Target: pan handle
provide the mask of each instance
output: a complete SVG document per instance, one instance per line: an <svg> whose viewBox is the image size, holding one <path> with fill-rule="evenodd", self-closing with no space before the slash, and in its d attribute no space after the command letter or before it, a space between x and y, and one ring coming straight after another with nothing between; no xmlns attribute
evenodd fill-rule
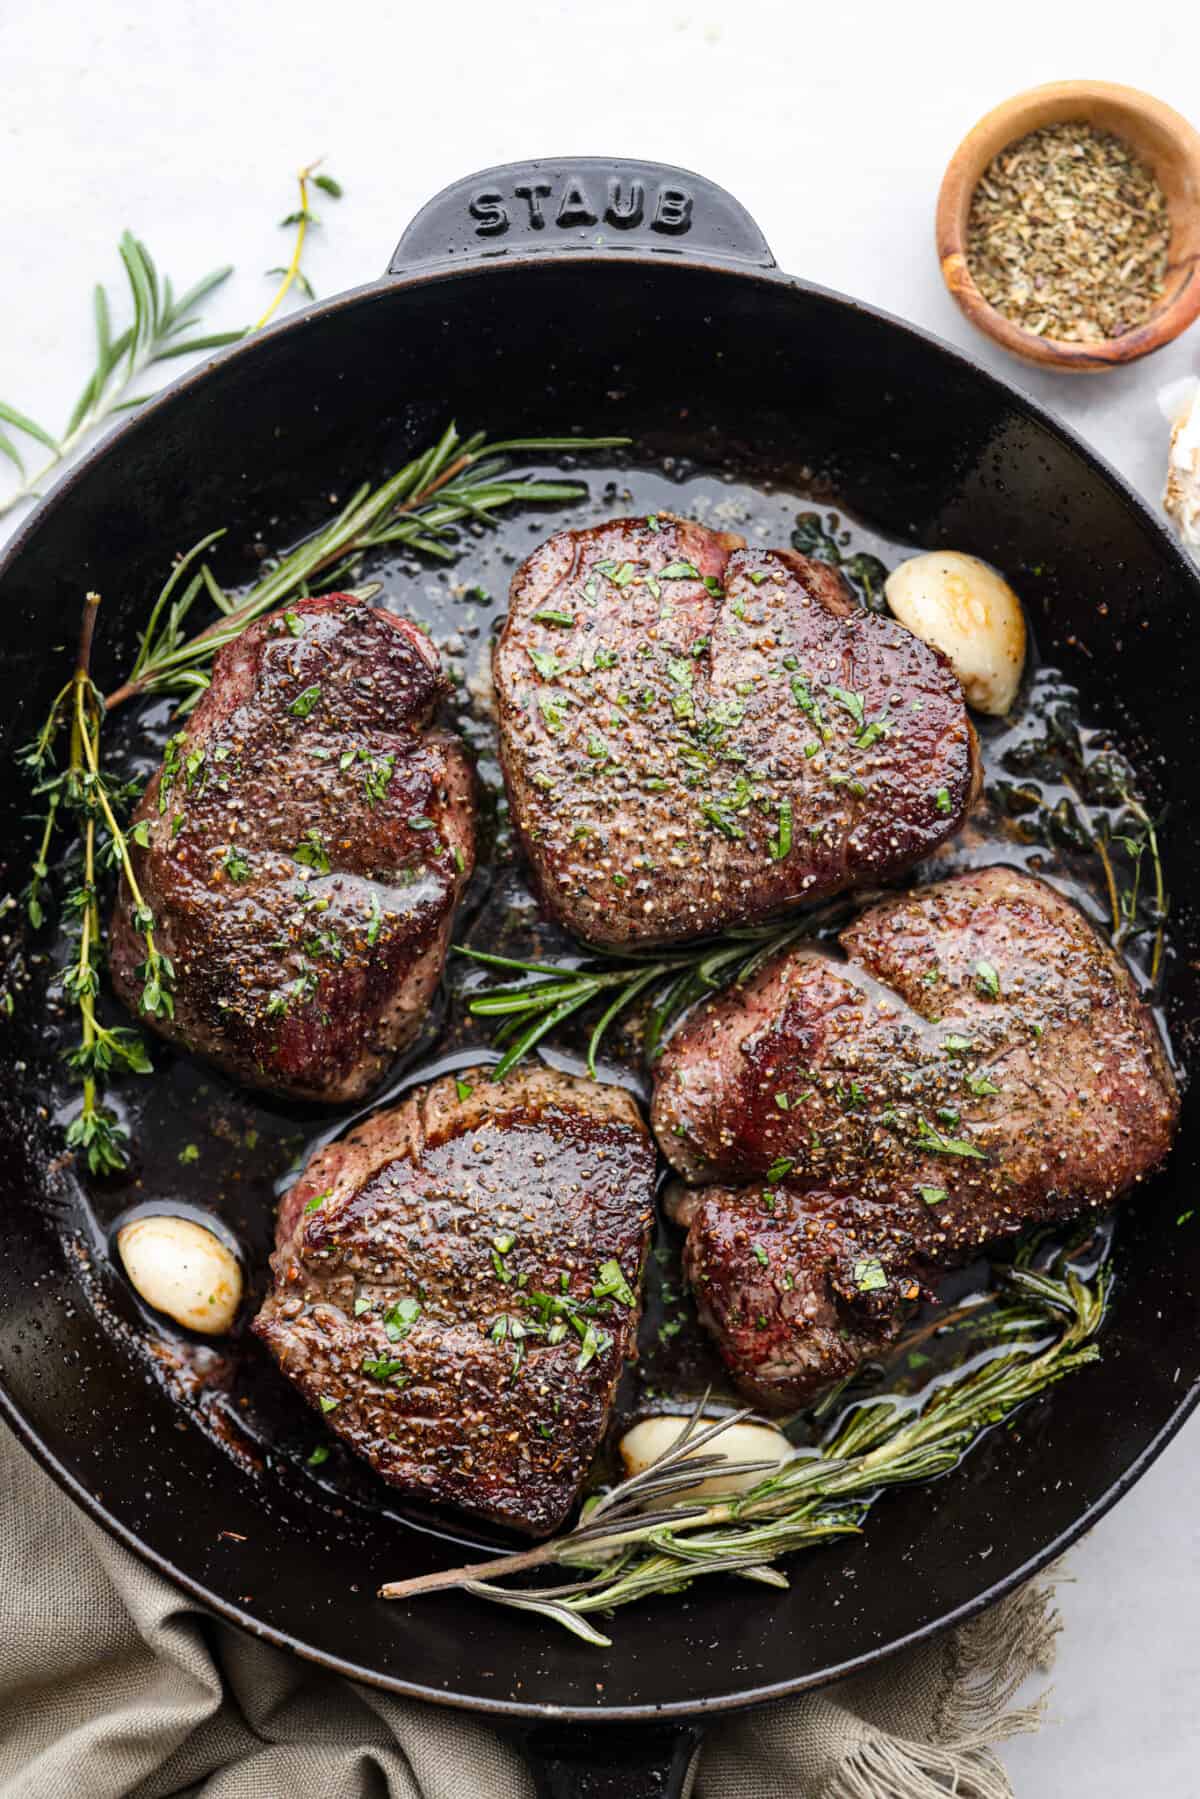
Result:
<svg viewBox="0 0 1200 1799"><path fill-rule="evenodd" d="M450 185L422 208L402 236L386 273L399 276L426 264L447 266L506 256L633 251L681 258L774 268L774 259L759 229L743 206L714 182L674 166L627 158L538 159L485 170Z"/></svg>
<svg viewBox="0 0 1200 1799"><path fill-rule="evenodd" d="M689 1771L702 1736L698 1725L683 1723L678 1725L606 1726L535 1726L520 1743L533 1772L537 1799L681 1799Z"/></svg>

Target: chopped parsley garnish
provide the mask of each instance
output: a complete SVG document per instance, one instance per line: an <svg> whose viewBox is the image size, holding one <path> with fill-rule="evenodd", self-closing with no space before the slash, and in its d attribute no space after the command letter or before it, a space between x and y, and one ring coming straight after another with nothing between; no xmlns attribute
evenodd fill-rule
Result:
<svg viewBox="0 0 1200 1799"><path fill-rule="evenodd" d="M790 799L784 799L779 805L779 816L778 837L769 844L770 857L774 861L782 861L790 854L793 842L793 809Z"/></svg>
<svg viewBox="0 0 1200 1799"><path fill-rule="evenodd" d="M956 1034L949 1034L942 1041L942 1047L945 1052L950 1053L965 1052L971 1050L973 1046L972 1039ZM927 974L924 978L928 982L930 978Z"/></svg>
<svg viewBox="0 0 1200 1799"><path fill-rule="evenodd" d="M532 616L535 621L543 624L568 628L573 627L576 621L574 615L561 611L547 609L535 612Z"/></svg>
<svg viewBox="0 0 1200 1799"><path fill-rule="evenodd" d="M685 560L675 560L656 572L659 579L671 580L690 579L700 579L699 571L692 563Z"/></svg>
<svg viewBox="0 0 1200 1799"><path fill-rule="evenodd" d="M329 1188L309 1200L304 1207L304 1214L311 1214L322 1207L327 1199L332 1196L333 1189Z"/></svg>
<svg viewBox="0 0 1200 1799"><path fill-rule="evenodd" d="M374 947L378 940L383 916L377 893L373 890L370 896L370 914L368 927L366 935L366 941L369 947Z"/></svg>
<svg viewBox="0 0 1200 1799"><path fill-rule="evenodd" d="M221 865L229 879L236 882L242 882L249 878L251 871L251 865L244 855L235 847L231 847L226 853Z"/></svg>
<svg viewBox="0 0 1200 1799"><path fill-rule="evenodd" d="M841 704L849 713L854 723L861 729L864 725L864 703L862 697L858 694L835 685L828 685L825 690L831 699Z"/></svg>
<svg viewBox="0 0 1200 1799"><path fill-rule="evenodd" d="M340 1402L338 1399L330 1397L322 1394L319 1398L319 1404L322 1412L327 1414L336 1409Z"/></svg>
<svg viewBox="0 0 1200 1799"><path fill-rule="evenodd" d="M594 660L594 667L601 670L608 670L617 666L619 661L618 652L604 648L599 648L595 651Z"/></svg>
<svg viewBox="0 0 1200 1799"><path fill-rule="evenodd" d="M371 1309L371 1301L364 1296L360 1296L354 1300L353 1313L355 1317L360 1317Z"/></svg>
<svg viewBox="0 0 1200 1799"><path fill-rule="evenodd" d="M982 1097L997 1094L1000 1090L985 1072L977 1072L966 1076L966 1083L973 1096Z"/></svg>
<svg viewBox="0 0 1200 1799"><path fill-rule="evenodd" d="M949 815L953 809L949 793L947 788L943 787L936 794L935 803L937 812L941 815Z"/></svg>
<svg viewBox="0 0 1200 1799"><path fill-rule="evenodd" d="M964 1139L948 1137L922 1117L918 1119L916 1142L918 1146L939 1154L954 1155L972 1159L987 1160L985 1154L975 1145Z"/></svg>
<svg viewBox="0 0 1200 1799"><path fill-rule="evenodd" d="M315 1447L307 1459L306 1465L310 1467L319 1467L327 1460L331 1452L328 1444L321 1444Z"/></svg>
<svg viewBox="0 0 1200 1799"><path fill-rule="evenodd" d="M434 820L425 815L415 814L408 816L407 822L409 829L420 832L431 831L435 829Z"/></svg>
<svg viewBox="0 0 1200 1799"><path fill-rule="evenodd" d="M419 1317L422 1309L420 1302L415 1297L405 1297L398 1301L384 1315L385 1331L390 1341L398 1341L406 1336Z"/></svg>
<svg viewBox="0 0 1200 1799"><path fill-rule="evenodd" d="M928 1205L936 1205L942 1203L947 1198L947 1190L943 1187L921 1185L917 1190L924 1203Z"/></svg>
<svg viewBox="0 0 1200 1799"><path fill-rule="evenodd" d="M705 820L717 828L729 840L745 838L745 831L730 818L726 810L718 802L708 802L701 806L700 811Z"/></svg>
<svg viewBox="0 0 1200 1799"><path fill-rule="evenodd" d="M986 996L993 998L1000 998L1000 985L998 973L991 963L981 959L976 963L974 974L977 989Z"/></svg>
<svg viewBox="0 0 1200 1799"><path fill-rule="evenodd" d="M594 1299L615 1298L622 1306L631 1307L635 1304L635 1295L616 1259L609 1259L600 1266L597 1272L598 1278L592 1290Z"/></svg>
<svg viewBox="0 0 1200 1799"><path fill-rule="evenodd" d="M555 680L561 671L556 655L552 652L544 651L531 648L527 651L539 675L546 679Z"/></svg>
<svg viewBox="0 0 1200 1799"><path fill-rule="evenodd" d="M597 1354L610 1347L613 1338L604 1330L598 1330L589 1321L582 1337L580 1352L575 1365L577 1372L581 1372Z"/></svg>
<svg viewBox="0 0 1200 1799"><path fill-rule="evenodd" d="M193 1143L189 1143L179 1152L178 1159L181 1164L190 1164L198 1161L200 1153L198 1146Z"/></svg>
<svg viewBox="0 0 1200 1799"><path fill-rule="evenodd" d="M891 727L887 721L876 719L867 724L858 734L854 741L857 748L867 749L873 746L876 741L889 734Z"/></svg>
<svg viewBox="0 0 1200 1799"><path fill-rule="evenodd" d="M770 1262L770 1256L768 1250L761 1244L757 1243L752 1246L755 1257L761 1266L768 1266Z"/></svg>
<svg viewBox="0 0 1200 1799"><path fill-rule="evenodd" d="M766 1181L772 1185L783 1179L790 1172L794 1165L794 1158L784 1156L778 1158L771 1164L766 1173Z"/></svg>
<svg viewBox="0 0 1200 1799"><path fill-rule="evenodd" d="M473 1087L467 1082L461 1079L456 1079L455 1083L457 1096L460 1102L464 1102L470 1098L473 1092Z"/></svg>
<svg viewBox="0 0 1200 1799"><path fill-rule="evenodd" d="M283 616L288 630L293 637L302 636L304 627L300 616L292 610L287 610Z"/></svg>
<svg viewBox="0 0 1200 1799"><path fill-rule="evenodd" d="M329 874L331 865L329 858L319 831L313 828L305 833L301 841L292 852L294 860L313 869L320 874Z"/></svg>
<svg viewBox="0 0 1200 1799"><path fill-rule="evenodd" d="M559 734L565 726L565 708L569 706L570 700L565 694L548 692L540 689L536 695L536 701L547 729L552 734Z"/></svg>
<svg viewBox="0 0 1200 1799"><path fill-rule="evenodd" d="M404 1370L405 1365L402 1359L382 1357L364 1357L361 1366L362 1372L375 1379L382 1381L391 1379Z"/></svg>
<svg viewBox="0 0 1200 1799"><path fill-rule="evenodd" d="M629 584L635 577L636 572L632 562L626 561L619 566L611 561L596 563L597 571L618 588L622 588Z"/></svg>
<svg viewBox="0 0 1200 1799"><path fill-rule="evenodd" d="M364 772L364 793L368 806L372 807L383 799L394 774L395 762L395 755L390 753L382 757L369 759Z"/></svg>
<svg viewBox="0 0 1200 1799"><path fill-rule="evenodd" d="M289 706L288 711L294 718L303 719L310 715L321 699L322 693L320 685L314 684L303 690Z"/></svg>
<svg viewBox="0 0 1200 1799"><path fill-rule="evenodd" d="M828 741L830 735L819 704L813 696L808 680L800 674L793 676L790 683L790 689L794 701L804 715L808 717L824 741Z"/></svg>
<svg viewBox="0 0 1200 1799"><path fill-rule="evenodd" d="M887 1276L880 1262L875 1257L856 1261L853 1269L855 1284L864 1293L885 1289L888 1284Z"/></svg>

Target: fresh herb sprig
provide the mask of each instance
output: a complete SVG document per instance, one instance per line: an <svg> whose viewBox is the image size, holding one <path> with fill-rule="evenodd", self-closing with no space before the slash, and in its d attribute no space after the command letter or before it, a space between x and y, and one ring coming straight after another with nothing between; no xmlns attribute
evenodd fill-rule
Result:
<svg viewBox="0 0 1200 1799"><path fill-rule="evenodd" d="M582 482L539 480L511 468L514 454L622 446L626 438L515 439L490 444L483 432L462 439L452 425L433 446L376 489L365 483L333 521L274 563L247 594L231 594L218 585L204 554L223 534L210 532L177 562L154 603L131 675L105 702L91 682L90 668L98 595L87 596L78 669L57 695L36 738L19 754L45 810L23 902L28 922L35 931L47 922L52 847L67 815L77 819L79 880L63 897L63 916L78 920L77 950L63 987L80 1012L82 1037L67 1059L83 1077L82 1109L69 1130L69 1144L84 1150L93 1173L111 1173L128 1164L128 1134L102 1098L103 1077L119 1069L149 1073L149 1058L137 1032L104 1027L95 1012L104 961L98 886L104 870L123 870L132 903L132 924L143 940L141 1011L146 1017L171 1015L173 968L156 941L153 915L138 886L129 843L145 847L149 837L144 823L128 836L120 821L137 794L104 771L101 741L103 721L111 708L142 694L172 692L186 712L208 685L212 658L256 619L324 579L325 586L346 575L366 550L397 543L447 562L457 553L456 525L486 522L505 505L576 500L587 492ZM189 641L184 625L201 599L215 606L217 618ZM68 743L65 765L60 761L64 732Z"/></svg>
<svg viewBox="0 0 1200 1799"><path fill-rule="evenodd" d="M148 1075L152 1067L140 1033L126 1027L105 1027L96 1013L103 953L97 877L101 868L118 868L125 874L132 902L132 925L144 944L145 958L136 971L142 982L141 1009L144 1016L171 1016L173 966L156 941L154 919L137 882L120 816L134 797L134 790L110 780L99 763L103 705L89 671L100 596L88 593L76 665L71 680L59 692L39 737L21 754L25 766L37 777L35 791L47 805L38 855L25 898L31 924L43 921L42 895L50 843L60 815L64 810L78 817L81 847L79 881L66 895L62 911L75 925L74 953L62 981L64 994L74 1003L80 1018L80 1039L67 1054L68 1064L82 1075L82 1103L67 1132L67 1147L83 1150L92 1173L111 1174L128 1164L128 1131L101 1097L104 1078L117 1067ZM66 766L58 768L54 749L64 724L69 731Z"/></svg>
<svg viewBox="0 0 1200 1799"><path fill-rule="evenodd" d="M606 1002L590 1033L586 1061L593 1077L602 1041L617 1019L640 999L649 1006L642 1046L648 1058L654 1057L672 1023L699 999L733 983L746 981L769 956L815 928L815 918L801 923L732 930L722 938L656 957L556 963L525 961L455 945L457 952L487 967L521 974L531 978L492 987L468 1000L468 1009L474 1017L504 1019L493 1041L505 1051L491 1073L498 1081L544 1037L577 1012L601 1000Z"/></svg>
<svg viewBox="0 0 1200 1799"><path fill-rule="evenodd" d="M266 271L267 275L280 277L279 285L270 303L253 328L259 330L272 318L293 286L297 287L310 302L315 298L314 290L302 268L302 259L308 231L319 224L319 220L310 208L310 187L316 187L332 200L341 200L344 190L330 174L315 172L321 167L319 159L297 171L298 207L279 222L282 229L295 229L296 233L292 254L287 265Z"/></svg>
<svg viewBox="0 0 1200 1799"><path fill-rule="evenodd" d="M133 321L114 337L109 299L104 285L96 285L92 296L97 355L94 366L62 433L57 434L12 406L0 401L0 424L49 451L49 458L31 474L14 437L0 428L0 452L17 470L19 485L0 500L0 516L39 493L42 484L88 435L113 416L143 404L148 395L132 391L153 366L174 358L223 346L242 338L244 330L195 335L200 307L232 274L231 266L219 267L176 298L170 279L160 276L148 248L130 232L123 233L118 248L128 286Z"/></svg>
<svg viewBox="0 0 1200 1799"><path fill-rule="evenodd" d="M757 1471L758 1465L725 1463L712 1447L746 1412L707 1425L702 1398L676 1442L651 1465L598 1499L573 1531L529 1550L382 1586L381 1598L406 1599L457 1587L498 1604L538 1614L600 1648L612 1642L589 1618L658 1593L684 1590L700 1577L729 1572L784 1588L788 1579L775 1565L782 1556L831 1538L858 1533L877 1498L887 1488L930 1479L949 1471L990 1429L1007 1422L1022 1405L1099 1355L1094 1339L1103 1319L1109 1279L1105 1266L1086 1281L1076 1273L1014 1268L1008 1276L1009 1298L994 1309L997 1342L950 1375L932 1382L917 1401L890 1394L862 1401L841 1417L818 1449L800 1452L747 1491L688 1505L688 1495L704 1478ZM499 1580L550 1564L593 1571L555 1587L507 1587Z"/></svg>
<svg viewBox="0 0 1200 1799"><path fill-rule="evenodd" d="M1069 771L1056 773L1061 796L1049 804L1038 779L996 783L995 797L1015 819L1022 834L1095 855L1100 865L1109 912L1109 935L1114 949L1123 952L1137 938L1150 937L1149 977L1152 988L1160 982L1169 904L1160 843L1161 818L1155 818L1134 791L1132 774L1123 758L1110 753L1081 766L1078 783Z"/></svg>
<svg viewBox="0 0 1200 1799"><path fill-rule="evenodd" d="M194 700L208 684L208 669L217 650L238 636L251 622L296 596L308 593L316 580L325 585L351 577L365 552L397 544L442 561L452 561L458 550L457 528L465 522L486 524L496 512L516 503L549 504L579 499L587 491L581 482L540 480L511 468L514 453L576 452L625 445L627 438L532 438L490 442L483 431L462 439L452 423L437 442L378 487L360 486L335 518L274 564L249 592L236 597L222 589L202 555L223 533L214 531L192 547L176 566L155 603L130 678L106 698L109 711L141 693L172 692ZM221 615L194 638L184 639L184 624L197 600L206 597Z"/></svg>

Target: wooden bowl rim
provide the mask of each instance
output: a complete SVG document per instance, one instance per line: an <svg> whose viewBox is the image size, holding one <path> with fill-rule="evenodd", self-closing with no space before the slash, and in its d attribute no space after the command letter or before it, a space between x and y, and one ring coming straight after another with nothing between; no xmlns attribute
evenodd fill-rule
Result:
<svg viewBox="0 0 1200 1799"><path fill-rule="evenodd" d="M1065 81L1043 84L1014 95L986 113L962 140L946 168L938 197L936 227L938 257L945 285L969 321L1023 361L1071 372L1098 372L1136 360L1172 341L1200 315L1200 134L1185 117L1163 102L1135 88L1111 82ZM1136 141L1133 146L1153 164L1159 180L1169 165L1179 178L1169 184L1183 191L1183 197L1169 207L1174 242L1179 211L1187 208L1194 219L1196 246L1168 264L1168 294L1145 322L1120 336L1088 344L1038 336L1005 317L985 299L969 271L966 256L966 222L971 197L982 173L999 151L1041 125L1076 117L1091 122L1098 109L1107 116L1107 128L1119 131L1112 116L1131 121L1138 135L1153 135L1161 151L1152 158Z"/></svg>

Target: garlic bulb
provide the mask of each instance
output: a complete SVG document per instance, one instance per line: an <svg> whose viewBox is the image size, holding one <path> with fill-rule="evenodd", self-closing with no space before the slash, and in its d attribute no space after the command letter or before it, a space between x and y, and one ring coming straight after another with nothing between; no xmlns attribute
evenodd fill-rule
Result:
<svg viewBox="0 0 1200 1799"><path fill-rule="evenodd" d="M701 1456L720 1454L729 1462L768 1462L778 1465L791 1456L793 1447L781 1432L772 1427L741 1421L704 1444L695 1452ZM643 1419L626 1432L620 1443L620 1453L628 1476L638 1473L671 1447L682 1433L688 1420L681 1417L661 1415ZM758 1472L729 1478L713 1475L687 1491L687 1499L747 1490L768 1477L769 1468Z"/></svg>
<svg viewBox="0 0 1200 1799"><path fill-rule="evenodd" d="M1163 390L1159 397L1160 403L1172 426L1166 484L1163 501L1165 510L1174 521L1185 544L1194 551L1200 550L1200 380L1188 378Z"/></svg>
<svg viewBox="0 0 1200 1799"><path fill-rule="evenodd" d="M1002 715L1011 708L1020 684L1026 652L1026 632L1022 608L1013 590L993 567L971 555L953 550L920 554L904 561L889 575L884 589L894 616L915 635L945 654L963 688L968 705L985 714Z"/></svg>
<svg viewBox="0 0 1200 1799"><path fill-rule="evenodd" d="M221 1334L230 1328L241 1300L243 1285L241 1267L232 1252L212 1231L187 1218L166 1213L139 1217L122 1226L117 1235L118 1251L132 1285L147 1304L187 1328L209 1335Z"/></svg>

